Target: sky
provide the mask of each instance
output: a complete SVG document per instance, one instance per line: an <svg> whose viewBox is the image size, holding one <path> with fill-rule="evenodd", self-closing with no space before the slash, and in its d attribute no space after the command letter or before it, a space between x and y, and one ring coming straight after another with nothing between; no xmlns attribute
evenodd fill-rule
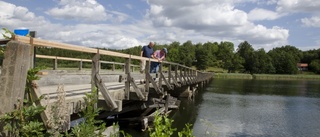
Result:
<svg viewBox="0 0 320 137"><path fill-rule="evenodd" d="M153 41L159 44L169 44L176 41L182 44L189 40L193 43L217 42L226 41L233 42L236 49L241 42L247 41L256 49L264 48L267 51L273 48L288 45L294 46L303 51L320 48L320 0L0 0L0 27L12 30L22 28L26 28L37 33L36 37L42 39L90 47L99 47L111 49L124 49L141 45L147 45L149 41Z"/></svg>

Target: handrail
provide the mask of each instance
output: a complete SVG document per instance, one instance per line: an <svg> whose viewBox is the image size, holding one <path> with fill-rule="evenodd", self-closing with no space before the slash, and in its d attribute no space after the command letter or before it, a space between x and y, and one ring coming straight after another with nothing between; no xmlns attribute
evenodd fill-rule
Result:
<svg viewBox="0 0 320 137"><path fill-rule="evenodd" d="M115 56L115 57L128 58L132 59L149 61L158 62L158 60L149 58L141 57L139 56L122 53L114 52L115 51L110 51L99 49L92 48L75 45L57 42L49 41L35 38L22 36L15 35L13 38L15 40L26 43L31 44L32 44L35 46L39 46L56 48L74 51L76 51L88 53L98 53L102 55ZM194 70L196 69L194 69L177 63L162 61L162 63L175 65L189 69Z"/></svg>
<svg viewBox="0 0 320 137"><path fill-rule="evenodd" d="M92 62L92 60L88 59L73 58L67 57L52 56L44 55L36 54L36 58L51 59L65 60L72 61L79 61L88 62ZM114 62L106 61L101 61L100 59L100 63L110 64L125 65L125 63ZM140 67L139 65L134 65L132 64L129 66Z"/></svg>

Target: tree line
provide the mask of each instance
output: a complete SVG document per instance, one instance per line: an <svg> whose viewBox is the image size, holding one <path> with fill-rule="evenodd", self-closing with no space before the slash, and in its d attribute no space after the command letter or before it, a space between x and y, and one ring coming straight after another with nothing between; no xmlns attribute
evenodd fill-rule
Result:
<svg viewBox="0 0 320 137"><path fill-rule="evenodd" d="M253 46L246 41L240 43L236 50L233 43L225 41L219 43L217 42L210 42L193 44L192 41L187 41L183 43L177 42L176 41L169 44L156 44L153 50L161 49L165 47L168 49L168 54L166 58L167 61L179 63L190 67L193 66L200 70L205 70L210 67L221 68L225 69L228 73L232 73L236 72L254 74L296 74L300 72L297 67L297 63L306 63L309 65L308 70L320 75L320 48L306 51L302 51L296 47L288 45L274 48L267 52L262 48L258 49L254 49ZM35 50L37 54L56 56L89 59L93 58L93 54L52 48L46 48L40 47ZM142 46L136 46L131 48L119 50L101 48L104 50L109 50L139 56L141 51ZM101 56L101 60L119 62L124 62L124 58L108 56ZM53 63L45 59L37 59L36 66L52 66ZM59 60L59 66L64 67L78 66L78 62L62 61ZM101 68L111 68L111 66L107 64L102 64ZM139 64L139 60L133 60L133 64ZM84 67L91 67L90 63L84 64ZM0 59L4 55L0 53Z"/></svg>

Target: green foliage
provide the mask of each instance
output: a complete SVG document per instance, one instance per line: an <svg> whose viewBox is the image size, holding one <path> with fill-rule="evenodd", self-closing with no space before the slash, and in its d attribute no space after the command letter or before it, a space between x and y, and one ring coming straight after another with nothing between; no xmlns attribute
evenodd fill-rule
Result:
<svg viewBox="0 0 320 137"><path fill-rule="evenodd" d="M11 39L14 34L14 33L7 29L8 28L3 28L1 29L5 32L1 34L3 35L2 36L6 39ZM9 33L10 36L8 36Z"/></svg>
<svg viewBox="0 0 320 137"><path fill-rule="evenodd" d="M170 119L165 115L162 115L157 111L155 115L153 124L154 126L153 128L149 128L149 136L152 137L169 137L177 130L176 128L172 128L172 124L174 120ZM193 134L193 131L189 128L193 125L189 124L186 124L186 126L182 131L178 132L178 136L181 137L195 137L191 134Z"/></svg>
<svg viewBox="0 0 320 137"><path fill-rule="evenodd" d="M154 118L154 123L153 121L154 127L155 128L149 128L149 133L150 137L169 137L173 134L176 129L171 127L171 126L173 122L174 121L170 119L165 116L161 116L158 112L157 110L155 117Z"/></svg>
<svg viewBox="0 0 320 137"><path fill-rule="evenodd" d="M118 123L113 123L112 127L113 125L113 130L110 134L109 137L121 137L119 136L124 137L132 137L130 134L126 133L123 131L122 130L118 131L119 127Z"/></svg>
<svg viewBox="0 0 320 137"><path fill-rule="evenodd" d="M36 100L31 98L31 94L32 88L35 85L32 85L32 81L40 78L35 74L41 69L39 68L29 69L26 81L26 92L29 98L29 100L25 99L24 101L18 100L18 105L17 103L16 108L13 112L9 113L6 113L0 120L5 125L3 129L7 130L11 137L12 136L44 136L43 130L44 131L45 129L43 123L39 121L38 120L39 115L44 111L46 107L44 106L37 106L32 102L37 101L43 99L43 96Z"/></svg>
<svg viewBox="0 0 320 137"><path fill-rule="evenodd" d="M33 93L33 88L36 88L36 85L32 83L32 81L37 80L41 79L40 78L40 77L36 75L39 71L43 69L43 67L35 67L37 68L32 68L28 70L27 74L27 78L26 82L25 91L26 94L25 94L27 99L31 104L33 99L31 93L32 91Z"/></svg>
<svg viewBox="0 0 320 137"><path fill-rule="evenodd" d="M94 90L94 91L90 93L86 93L86 97L84 97L85 105L86 103L86 108L82 110L82 114L80 116L84 118L86 120L73 128L71 134L67 136L86 137L96 136L103 137L102 132L105 131L106 127L104 122L103 124L102 121L96 120L95 117L99 115L100 108L95 108L95 104L97 103L97 96L98 98L97 90Z"/></svg>
<svg viewBox="0 0 320 137"><path fill-rule="evenodd" d="M37 106L25 100L23 103L21 100L18 100L17 108L12 112L11 113L7 113L3 116L0 119L1 123L4 123L4 129L8 132L9 136L23 137L34 136L38 136L40 137L45 135L44 130L45 132L45 128L42 122L41 123L38 119L39 114L43 112L44 111L46 107L42 106ZM39 100L42 99L41 97Z"/></svg>
<svg viewBox="0 0 320 137"><path fill-rule="evenodd" d="M239 44L237 54L244 59L244 62L241 64L243 65L245 70L244 72L249 73L253 73L253 70L255 62L253 61L255 61L254 50L252 46L253 45L251 45L246 41L243 42Z"/></svg>
<svg viewBox="0 0 320 137"><path fill-rule="evenodd" d="M274 49L270 51L269 50L268 55L271 57L272 61L272 65L273 65L275 69L275 73L278 74L297 74L298 70L296 66L297 63L293 55L287 52L280 49Z"/></svg>
<svg viewBox="0 0 320 137"><path fill-rule="evenodd" d="M209 58L207 57L208 53L208 50L207 50L203 48L198 48L196 51L196 61L195 65L198 70L205 70L208 66L208 62Z"/></svg>
<svg viewBox="0 0 320 137"><path fill-rule="evenodd" d="M318 58L317 60L313 60L310 64L310 69L314 72L318 74L320 74L320 61Z"/></svg>
<svg viewBox="0 0 320 137"><path fill-rule="evenodd" d="M178 132L178 136L181 137L194 137L193 132L191 129L192 124L186 123L188 124L185 124L186 127L181 130L183 131Z"/></svg>

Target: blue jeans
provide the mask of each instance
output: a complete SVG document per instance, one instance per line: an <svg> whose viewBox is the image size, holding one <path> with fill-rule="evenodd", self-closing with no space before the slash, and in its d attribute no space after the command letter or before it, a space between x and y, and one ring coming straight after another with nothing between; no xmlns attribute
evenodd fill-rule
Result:
<svg viewBox="0 0 320 137"><path fill-rule="evenodd" d="M160 63L156 62L151 62L150 69L150 73L157 73L158 72Z"/></svg>

